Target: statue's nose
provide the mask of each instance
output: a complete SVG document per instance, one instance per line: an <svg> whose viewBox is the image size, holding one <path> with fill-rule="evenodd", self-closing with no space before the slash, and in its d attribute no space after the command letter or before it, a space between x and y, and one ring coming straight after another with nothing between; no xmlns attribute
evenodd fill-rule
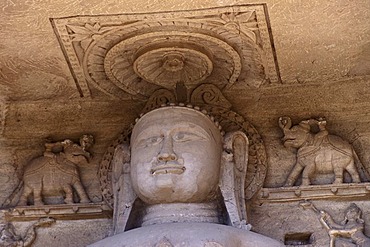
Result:
<svg viewBox="0 0 370 247"><path fill-rule="evenodd" d="M164 138L162 147L157 157L157 160L161 162L164 162L173 161L177 160L177 156L174 151L173 148L173 142L171 137L166 137L168 138Z"/></svg>

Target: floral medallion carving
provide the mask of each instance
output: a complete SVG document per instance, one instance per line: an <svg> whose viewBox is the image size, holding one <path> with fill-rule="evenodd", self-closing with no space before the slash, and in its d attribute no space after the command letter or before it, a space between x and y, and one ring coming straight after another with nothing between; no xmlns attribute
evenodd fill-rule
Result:
<svg viewBox="0 0 370 247"><path fill-rule="evenodd" d="M192 49L176 48L161 48L146 53L137 58L134 63L134 70L139 76L154 84L165 85L169 83L171 87L179 82L183 82L187 84L203 81L206 78L211 74L214 65L207 55ZM172 81L167 79L173 77ZM153 68L150 70L147 68Z"/></svg>
<svg viewBox="0 0 370 247"><path fill-rule="evenodd" d="M266 82L275 83L280 81L275 52L272 45L270 31L265 4L248 5L188 11L136 14L128 14L97 16L85 16L58 18L52 19L52 23L81 94L85 96L91 96L91 87L97 88L110 96L122 99L132 97L138 99L147 100L153 92L161 88L173 90L178 82L182 82L188 88L194 88L202 83L215 84L221 91L239 85L257 87Z"/></svg>

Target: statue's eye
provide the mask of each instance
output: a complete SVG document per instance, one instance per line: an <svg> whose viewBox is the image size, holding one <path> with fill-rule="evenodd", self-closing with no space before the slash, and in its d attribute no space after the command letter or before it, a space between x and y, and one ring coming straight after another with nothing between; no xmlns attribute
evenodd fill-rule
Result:
<svg viewBox="0 0 370 247"><path fill-rule="evenodd" d="M177 133L174 137L175 140L181 140L185 138L185 134L181 132L179 133Z"/></svg>
<svg viewBox="0 0 370 247"><path fill-rule="evenodd" d="M183 142L199 140L203 139L203 136L199 135L195 133L181 132L179 132L174 135L173 136L173 140L177 142Z"/></svg>
<svg viewBox="0 0 370 247"><path fill-rule="evenodd" d="M147 139L147 144L151 145L159 143L163 138L162 136L154 136Z"/></svg>
<svg viewBox="0 0 370 247"><path fill-rule="evenodd" d="M158 144L159 143L162 141L163 137L164 136L151 136L153 137L146 138L139 141L137 145L138 145L137 147L143 148Z"/></svg>

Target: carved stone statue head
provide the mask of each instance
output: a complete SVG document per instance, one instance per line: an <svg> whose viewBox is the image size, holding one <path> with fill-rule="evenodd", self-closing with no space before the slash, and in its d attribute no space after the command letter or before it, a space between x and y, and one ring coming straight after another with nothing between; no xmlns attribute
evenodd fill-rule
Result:
<svg viewBox="0 0 370 247"><path fill-rule="evenodd" d="M202 202L206 201L215 194L219 181L220 170L222 151L222 137L219 129L211 119L200 111L184 107L168 107L157 109L146 114L137 122L133 130L131 138L131 178L134 190L140 199L149 204L181 202Z"/></svg>
<svg viewBox="0 0 370 247"><path fill-rule="evenodd" d="M360 223L364 223L364 221L361 217L362 213L362 211L355 203L351 203L349 207L346 209L345 214L345 218L343 222L341 222L345 224L349 221L354 220L359 222Z"/></svg>
<svg viewBox="0 0 370 247"><path fill-rule="evenodd" d="M207 203L213 201L224 200L227 213L230 217L229 224L239 228L248 228L246 221L245 196L244 188L248 162L248 139L242 131L232 131L223 136L220 125L211 116L195 107L175 106L166 106L148 112L137 121L132 131L130 142L130 146L123 144L116 149L115 156L113 160L113 175L115 186L115 219L120 229L115 232L122 232L127 221L122 224L122 218L118 215L130 215L126 210L132 210L126 205L132 205L137 197L148 205L179 203Z"/></svg>
<svg viewBox="0 0 370 247"><path fill-rule="evenodd" d="M279 242L251 232L247 217L246 202L261 187L265 172L265 151L262 140L255 128L236 113L230 110L231 105L219 92L217 88L209 85L203 85L193 90L189 97L189 103L200 105L202 109L189 105L170 103L164 105L160 102L175 102L172 93L160 88L158 95L149 100L143 110L144 114L137 120L135 125L124 132L108 149L102 161L100 168L102 191L105 200L111 204L113 209L113 236L97 243L93 246L219 246L282 246ZM250 144L245 132L252 139ZM220 125L227 133L223 134Z"/></svg>

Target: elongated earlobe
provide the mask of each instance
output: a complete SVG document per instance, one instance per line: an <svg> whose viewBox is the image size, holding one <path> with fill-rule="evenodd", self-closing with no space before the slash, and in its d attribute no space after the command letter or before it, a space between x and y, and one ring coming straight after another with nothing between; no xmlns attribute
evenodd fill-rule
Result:
<svg viewBox="0 0 370 247"><path fill-rule="evenodd" d="M114 198L114 202L113 229L113 234L117 234L122 232L125 230L133 204L137 197L133 189L132 188L130 174L130 149L128 144L122 144L116 147L114 155L112 162L112 171Z"/></svg>
<svg viewBox="0 0 370 247"><path fill-rule="evenodd" d="M248 158L248 148L249 144L248 139L244 133L240 131L234 131L236 132L227 133L224 138L224 150L222 160L220 180L220 187L221 191L229 217L230 223L234 227L246 229L250 230L250 225L247 224L247 215L245 201L245 177L247 172Z"/></svg>

